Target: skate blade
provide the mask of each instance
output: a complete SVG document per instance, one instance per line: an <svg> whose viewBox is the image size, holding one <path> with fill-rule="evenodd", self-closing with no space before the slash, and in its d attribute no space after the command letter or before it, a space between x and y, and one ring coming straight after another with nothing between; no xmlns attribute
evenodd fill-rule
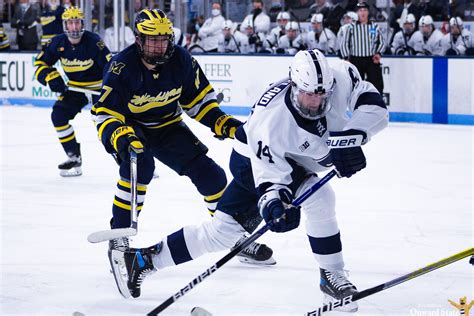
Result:
<svg viewBox="0 0 474 316"><path fill-rule="evenodd" d="M246 257L237 255L238 260L242 263L254 265L274 265L276 264L276 260L272 257L271 257L268 259L263 261L259 261Z"/></svg>
<svg viewBox="0 0 474 316"><path fill-rule="evenodd" d="M131 297L131 294L129 290L127 285L128 275L125 264L124 259L123 252L116 250L112 250L109 259L112 268L112 272L118 289L121 295L126 299Z"/></svg>
<svg viewBox="0 0 474 316"><path fill-rule="evenodd" d="M64 170L60 170L60 176L65 177L71 177L80 176L82 175L82 171L81 167L75 167L70 169Z"/></svg>
<svg viewBox="0 0 474 316"><path fill-rule="evenodd" d="M351 302L351 303L340 307L336 307L335 310L343 312L351 312L351 313L359 311L358 310L358 306L357 302ZM338 300L326 294L324 295L323 304L328 305L326 304L332 303L338 301Z"/></svg>

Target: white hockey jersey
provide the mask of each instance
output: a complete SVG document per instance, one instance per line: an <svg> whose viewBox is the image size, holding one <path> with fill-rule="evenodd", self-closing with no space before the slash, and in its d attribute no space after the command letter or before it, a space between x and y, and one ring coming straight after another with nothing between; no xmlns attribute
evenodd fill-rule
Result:
<svg viewBox="0 0 474 316"><path fill-rule="evenodd" d="M272 28L269 34L267 35L266 40L269 48L276 47L280 38L281 37L285 35L285 30L283 29L279 26Z"/></svg>
<svg viewBox="0 0 474 316"><path fill-rule="evenodd" d="M344 24L346 25L342 25L339 30L336 37L336 51L340 51L342 42L343 42L346 32L347 32L350 25L351 24Z"/></svg>
<svg viewBox="0 0 474 316"><path fill-rule="evenodd" d="M270 30L271 21L270 18L266 13L262 12L256 16L254 21L253 17L253 13L246 16L241 24L242 25L246 25L247 21L250 21L250 25L254 26L254 31L258 33L263 32L261 33L268 34ZM241 30L242 32L245 30Z"/></svg>
<svg viewBox="0 0 474 316"><path fill-rule="evenodd" d="M423 35L420 31L416 31L413 35L410 40L411 40L413 44L413 48L417 55L442 55L442 51L441 40L443 36L440 30L435 29L427 40L425 40Z"/></svg>
<svg viewBox="0 0 474 316"><path fill-rule="evenodd" d="M446 55L447 50L452 48L458 51L460 55L464 55L467 48L474 46L474 41L471 31L470 33L467 29L463 29L461 35L456 38L456 40L452 39L452 37L450 33L444 35L441 40L442 54Z"/></svg>
<svg viewBox="0 0 474 316"><path fill-rule="evenodd" d="M307 32L305 42L309 50L310 49L318 49L325 54L332 54L336 52L336 37L334 33L328 28L324 28L320 34L319 38L316 37L316 33L313 31Z"/></svg>
<svg viewBox="0 0 474 316"><path fill-rule="evenodd" d="M308 174L326 170L330 167L329 150L327 143L329 131L339 131L353 129L361 130L367 133L368 140L387 126L388 122L388 112L380 95L372 84L362 80L356 68L351 64L341 60L332 67L336 81L336 86L330 100L331 108L327 116L317 120L307 120L298 115L290 101L290 82L288 78L274 84L264 93L254 105L253 112L240 130L236 134L234 149L240 154L250 158L254 176L255 184L261 192L269 189L283 186L290 188L293 182L292 173L295 166L302 167ZM346 110L352 111L352 117L348 118Z"/></svg>
<svg viewBox="0 0 474 316"><path fill-rule="evenodd" d="M287 35L285 35L281 37L280 38L278 42L278 47L279 49L283 49L287 54L295 55L299 50L303 49L304 42L300 34L295 39L290 41Z"/></svg>
<svg viewBox="0 0 474 316"><path fill-rule="evenodd" d="M236 30L229 39L225 39L224 35L220 34L218 41L218 52L223 53L247 53L249 49L248 46L248 37Z"/></svg>
<svg viewBox="0 0 474 316"><path fill-rule="evenodd" d="M391 49L393 54L400 55L415 55L414 44L415 44L413 40L411 39L413 38L415 33L414 34L413 32L411 36L405 36L403 31L401 30L396 33L392 42L392 44Z"/></svg>
<svg viewBox="0 0 474 316"><path fill-rule="evenodd" d="M199 30L198 35L200 39L200 44L205 51L213 50L218 48L218 38L222 31L222 27L225 21L224 17L221 15L216 16L208 18Z"/></svg>

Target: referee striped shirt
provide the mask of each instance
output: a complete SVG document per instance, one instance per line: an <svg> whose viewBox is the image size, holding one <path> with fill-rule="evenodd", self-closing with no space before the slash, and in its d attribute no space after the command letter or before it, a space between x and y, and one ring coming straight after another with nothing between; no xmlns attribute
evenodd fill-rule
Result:
<svg viewBox="0 0 474 316"><path fill-rule="evenodd" d="M341 45L341 54L344 59L350 56L363 57L370 57L378 53L381 54L385 47L385 41L380 29L379 25L373 22L369 22L366 24L362 24L358 22L350 24Z"/></svg>

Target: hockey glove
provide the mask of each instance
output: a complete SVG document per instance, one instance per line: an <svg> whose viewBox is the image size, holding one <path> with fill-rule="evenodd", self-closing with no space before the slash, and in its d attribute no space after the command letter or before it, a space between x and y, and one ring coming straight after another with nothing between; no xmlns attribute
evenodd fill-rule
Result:
<svg viewBox="0 0 474 316"><path fill-rule="evenodd" d="M271 223L270 230L274 232L285 232L290 231L298 227L299 225L301 215L300 208L290 205L291 201L291 195L289 191L285 189L281 189L279 190L272 190L267 192L259 198L258 206L261 215L266 223Z"/></svg>
<svg viewBox="0 0 474 316"><path fill-rule="evenodd" d="M448 56L453 56L460 55L460 53L457 49L453 48L449 48L446 52L445 55Z"/></svg>
<svg viewBox="0 0 474 316"><path fill-rule="evenodd" d="M332 161L338 173L338 177L350 177L358 171L363 170L366 166L366 159L362 150L361 145L366 142L367 137L365 132L351 129L346 131L336 132L330 132L330 136L328 141L328 145L331 149Z"/></svg>
<svg viewBox="0 0 474 316"><path fill-rule="evenodd" d="M50 88L53 92L62 93L66 92L66 86L64 81L58 71L54 70L47 75L45 79L48 84Z"/></svg>
<svg viewBox="0 0 474 316"><path fill-rule="evenodd" d="M123 126L116 129L112 135L110 140L112 145L118 154L122 161L129 161L129 154L132 150L136 153L139 154L144 152L144 148L143 144L140 140L135 134L133 128L127 126Z"/></svg>
<svg viewBox="0 0 474 316"><path fill-rule="evenodd" d="M226 138L232 138L233 140L235 133L236 129L243 124L242 122L229 115L225 114L227 115L223 115L216 120L214 129L215 137L221 140L225 139Z"/></svg>

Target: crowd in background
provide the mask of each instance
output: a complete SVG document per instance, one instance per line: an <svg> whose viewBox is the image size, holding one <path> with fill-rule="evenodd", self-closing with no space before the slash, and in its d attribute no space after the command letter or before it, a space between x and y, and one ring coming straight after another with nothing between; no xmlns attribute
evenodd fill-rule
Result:
<svg viewBox="0 0 474 316"><path fill-rule="evenodd" d="M213 0L210 4L210 14L207 18L201 15L189 21L185 31L175 27L175 42L193 52L293 54L300 50L317 48L327 54L341 54L341 46L350 45L348 26L360 24L357 9L358 0L308 0L272 1L251 0L252 11L241 21L232 21L226 18L225 7L220 0ZM410 55L473 55L474 39L471 33L465 26L464 20L474 15L466 16L470 1L446 1L429 1L393 0L389 13L378 8L375 1L367 0L372 25L379 23L385 23L383 54ZM9 21L8 27L14 32L10 39L0 23L0 51L15 48L22 50L39 50L54 36L62 32L61 15L65 7L75 4L73 0L18 0L4 2L2 9L2 21ZM117 50L114 43L114 31L112 25L112 9L109 2L106 7L105 30L101 35L109 48L113 51ZM131 27L125 26L125 41L128 45L135 41ZM142 1L135 1L135 10L141 10ZM93 19L93 31L97 32L97 19ZM168 15L173 21L174 13L169 10ZM98 13L93 11L93 18ZM13 13L9 18L7 12Z"/></svg>

